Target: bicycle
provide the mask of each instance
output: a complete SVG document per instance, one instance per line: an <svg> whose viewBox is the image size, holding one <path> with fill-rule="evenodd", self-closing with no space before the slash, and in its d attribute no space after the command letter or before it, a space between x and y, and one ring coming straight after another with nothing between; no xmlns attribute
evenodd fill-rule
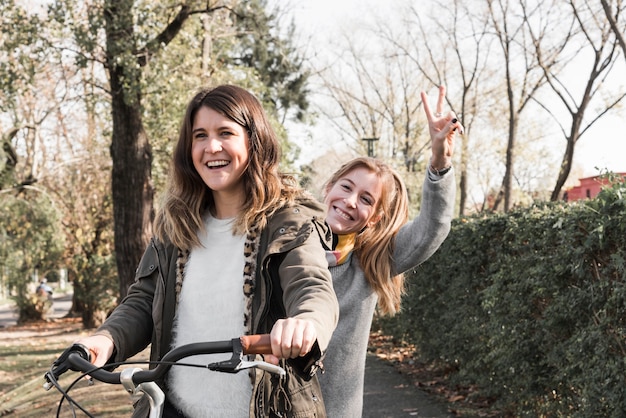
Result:
<svg viewBox="0 0 626 418"><path fill-rule="evenodd" d="M143 395L148 397L150 405L150 418L158 418L162 417L165 395L155 381L164 376L167 371L173 366L187 366L200 367L196 364L177 363L183 358L196 355L209 354L232 353L232 357L228 360L211 363L201 367L205 367L210 370L220 372L233 373L252 368L256 368L277 374L282 377L286 374L285 370L279 366L258 360L250 361L244 359L244 355L263 354L272 354L269 334L261 335L248 335L230 340L195 343L180 346L170 351L159 362L147 362L156 365L154 369L128 368L116 373L105 369L126 364L137 364L137 362L123 362L111 364L101 367L95 367L90 361L90 353L88 348L81 344L75 343L64 351L53 363L50 369L44 376L45 380L44 389L48 390L54 387L62 394L55 416L59 417L64 399L69 402L74 416L76 407L88 416L93 416L67 394L75 384L87 375L91 378L109 384L122 384L131 397ZM80 376L65 389L61 387L58 381L59 377L69 370L81 372Z"/></svg>

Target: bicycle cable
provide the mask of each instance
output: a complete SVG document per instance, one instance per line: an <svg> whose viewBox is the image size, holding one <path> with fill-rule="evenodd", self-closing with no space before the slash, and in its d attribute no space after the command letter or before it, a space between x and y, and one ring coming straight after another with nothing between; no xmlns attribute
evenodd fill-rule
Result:
<svg viewBox="0 0 626 418"><path fill-rule="evenodd" d="M151 362L140 361L135 362L124 362L110 363L104 366L98 367L94 367L88 371L84 372L70 383L66 389L63 389L51 369L47 376L50 382L62 395L57 407L56 417L59 418L60 416L62 405L66 398L72 412L72 417L76 417L76 413L75 408L77 408L90 418L95 418L83 407L69 395L69 391L75 387L82 379L95 371L113 367L114 368L122 365L147 364ZM90 380L90 385L93 385L93 380Z"/></svg>
<svg viewBox="0 0 626 418"><path fill-rule="evenodd" d="M84 372L70 383L66 389L63 389L51 370L48 374L48 378L50 382L62 395L57 407L56 418L60 418L61 410L64 400L66 400L71 410L72 417L76 418L76 408L83 412L88 418L96 418L68 394L82 379L95 371L118 367L125 365L156 365L177 366L200 368L209 369L209 365L176 362L174 361L125 361L123 362L109 363L103 366L98 367L94 367L88 371ZM94 384L92 379L90 384Z"/></svg>

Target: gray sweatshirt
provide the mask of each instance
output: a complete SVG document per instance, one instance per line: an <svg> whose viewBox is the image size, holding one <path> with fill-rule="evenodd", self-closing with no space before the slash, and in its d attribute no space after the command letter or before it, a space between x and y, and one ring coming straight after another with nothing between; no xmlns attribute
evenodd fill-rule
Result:
<svg viewBox="0 0 626 418"><path fill-rule="evenodd" d="M334 287L340 306L339 322L330 342L324 362L325 372L319 376L327 412L329 418L357 418L362 416L364 376L366 356L371 323L378 297L366 280L357 258L352 254L344 264L330 267ZM453 169L441 177L430 174L425 177L420 215L401 228L396 238L394 258L396 260L395 271L406 272L427 260L440 246L449 233L454 210L456 187Z"/></svg>

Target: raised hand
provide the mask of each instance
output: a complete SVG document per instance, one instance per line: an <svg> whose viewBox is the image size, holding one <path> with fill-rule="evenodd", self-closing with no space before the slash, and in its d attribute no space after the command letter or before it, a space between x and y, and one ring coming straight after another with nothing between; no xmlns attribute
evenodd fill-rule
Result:
<svg viewBox="0 0 626 418"><path fill-rule="evenodd" d="M430 165L436 170L441 170L451 166L456 133L458 131L462 136L464 129L454 113L455 112L449 111L444 114L443 109L445 98L446 90L445 86L440 86L438 99L436 107L436 112L433 114L428 101L428 97L426 93L422 91L421 96L426 117L428 121L432 153Z"/></svg>

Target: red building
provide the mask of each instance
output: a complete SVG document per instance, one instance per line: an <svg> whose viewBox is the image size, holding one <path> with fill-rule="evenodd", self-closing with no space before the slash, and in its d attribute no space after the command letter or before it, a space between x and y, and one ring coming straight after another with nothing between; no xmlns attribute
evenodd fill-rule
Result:
<svg viewBox="0 0 626 418"><path fill-rule="evenodd" d="M599 175L579 179L579 185L571 188L564 192L563 197L564 201L574 201L583 199L594 198L600 191L602 187L608 183L608 179ZM626 173L614 173L617 175L626 178Z"/></svg>

